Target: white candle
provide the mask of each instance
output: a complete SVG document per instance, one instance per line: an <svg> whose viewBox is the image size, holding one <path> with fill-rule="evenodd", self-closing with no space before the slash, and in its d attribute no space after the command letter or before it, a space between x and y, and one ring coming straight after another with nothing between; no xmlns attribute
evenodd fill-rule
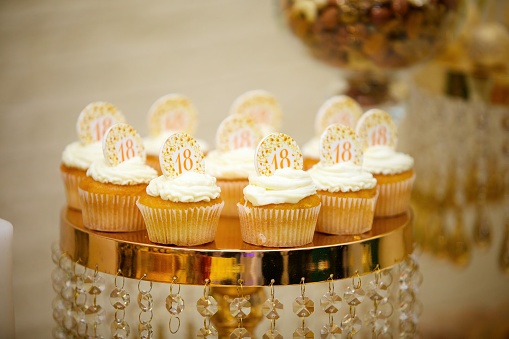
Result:
<svg viewBox="0 0 509 339"><path fill-rule="evenodd" d="M0 338L14 338L14 311L12 291L12 256L13 228L12 224L5 220L0 219L0 306Z"/></svg>

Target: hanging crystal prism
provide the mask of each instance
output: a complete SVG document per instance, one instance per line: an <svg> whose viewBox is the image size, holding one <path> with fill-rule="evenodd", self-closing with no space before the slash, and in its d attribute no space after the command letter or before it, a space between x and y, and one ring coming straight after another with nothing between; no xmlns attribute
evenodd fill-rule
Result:
<svg viewBox="0 0 509 339"><path fill-rule="evenodd" d="M170 294L166 299L166 308L171 315L178 315L184 310L185 304L184 306L184 301L180 294Z"/></svg>
<svg viewBox="0 0 509 339"><path fill-rule="evenodd" d="M314 338L314 334L305 325L305 318L309 317L314 311L314 303L309 297L305 296L305 292L306 288L305 283L305 279L303 276L300 283L301 289L301 295L296 298L295 299L292 305L293 307L293 311L297 316L301 318L302 325L295 330L293 336L295 338Z"/></svg>
<svg viewBox="0 0 509 339"><path fill-rule="evenodd" d="M237 327L230 335L230 339L251 339L251 335L246 329L242 327Z"/></svg>
<svg viewBox="0 0 509 339"><path fill-rule="evenodd" d="M197 336L197 338L202 339L217 339L218 337L218 332L215 328L211 326L206 326L208 327L203 327L199 329Z"/></svg>
<svg viewBox="0 0 509 339"><path fill-rule="evenodd" d="M329 314L330 313L336 313L341 308L342 304L342 300L340 296L333 291L329 291L324 294L320 300L320 305L324 312Z"/></svg>
<svg viewBox="0 0 509 339"><path fill-rule="evenodd" d="M138 328L138 334L140 339L152 339L153 335L153 328L151 323L153 316L153 298L151 294L152 286L152 282L150 281L148 290L142 290L141 285L142 280L146 278L147 274L144 274L138 283L138 296L137 300L140 311L138 318L139 319Z"/></svg>
<svg viewBox="0 0 509 339"><path fill-rule="evenodd" d="M342 329L334 323L333 317L331 313L329 315L329 324L326 325L321 328L320 333L320 338L323 339L337 339L341 338L342 334Z"/></svg>
<svg viewBox="0 0 509 339"><path fill-rule="evenodd" d="M116 339L125 339L129 337L130 333L130 327L128 323L125 320L121 319L115 319L112 323L110 327L111 333L113 338Z"/></svg>
<svg viewBox="0 0 509 339"><path fill-rule="evenodd" d="M353 335L359 332L362 326L362 322L359 317L354 313L356 312L351 312L347 314L346 314L341 323L341 327L343 331L350 334L351 335Z"/></svg>
<svg viewBox="0 0 509 339"><path fill-rule="evenodd" d="M205 339L218 339L218 332L210 323L210 319L218 310L218 306L217 301L213 297L209 295L210 291L210 287L209 286L210 280L206 279L204 289L203 296L197 301L196 306L198 312L204 319L204 326L198 330L197 337Z"/></svg>
<svg viewBox="0 0 509 339"><path fill-rule="evenodd" d="M283 337L281 333L277 330L268 330L267 333L266 331L262 337L262 339L283 339Z"/></svg>
<svg viewBox="0 0 509 339"><path fill-rule="evenodd" d="M250 297L249 294L246 298L243 293L243 280L239 278L238 282L237 291L238 297L233 299L234 300L227 298L227 300L230 304L230 312L233 317L237 319L238 323L238 327L231 333L230 338L250 338L251 336L249 332L242 326L242 320L248 316L251 311L251 305L249 301Z"/></svg>
<svg viewBox="0 0 509 339"><path fill-rule="evenodd" d="M283 304L277 298L273 298L273 295L272 297L266 300L262 306L262 312L265 317L270 320L271 319L279 319L280 317L279 312L284 310L283 309Z"/></svg>
<svg viewBox="0 0 509 339"><path fill-rule="evenodd" d="M344 294L344 300L351 306L356 306L360 304L361 304L364 299L365 295L365 291L363 289L359 288L357 289L352 286L348 286L347 289Z"/></svg>
<svg viewBox="0 0 509 339"><path fill-rule="evenodd" d="M399 301L399 323L400 337L411 337L416 336L417 330L418 319L422 311L422 305L416 297L422 278L419 271L417 262L409 255L406 259L399 264L400 277L399 280L400 284Z"/></svg>
<svg viewBox="0 0 509 339"><path fill-rule="evenodd" d="M114 319L110 326L111 335L115 339L125 339L129 336L130 332L130 328L129 324L125 320L125 310L130 303L130 295L124 288L125 283L125 279L122 275L122 282L120 286L117 282L117 278L121 275L121 271L119 269L117 275L115 278L115 287L110 294L110 302L115 310Z"/></svg>
<svg viewBox="0 0 509 339"><path fill-rule="evenodd" d="M242 297L235 298L231 301L230 306L230 312L233 317L243 319L247 317L251 311L251 304L248 300L247 298L242 296Z"/></svg>

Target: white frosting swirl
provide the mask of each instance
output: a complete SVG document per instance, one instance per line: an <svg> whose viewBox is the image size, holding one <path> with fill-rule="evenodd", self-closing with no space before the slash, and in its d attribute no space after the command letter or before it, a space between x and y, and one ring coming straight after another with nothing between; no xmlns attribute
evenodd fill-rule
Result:
<svg viewBox="0 0 509 339"><path fill-rule="evenodd" d="M219 197L221 189L216 184L216 179L213 177L207 174L190 171L191 172L186 172L174 178L165 176L163 175L151 180L146 190L148 195L175 202L197 202L204 201L208 202Z"/></svg>
<svg viewBox="0 0 509 339"><path fill-rule="evenodd" d="M76 168L83 170L87 170L93 162L98 160L103 159L102 143L100 141L90 144L86 145L80 142L81 141L76 141L66 146L62 154L62 160L63 164L69 167Z"/></svg>
<svg viewBox="0 0 509 339"><path fill-rule="evenodd" d="M387 146L373 146L368 148L364 151L363 162L363 169L371 173L387 175L396 174L412 169L414 164L414 159L410 156L406 154L397 152L392 148Z"/></svg>
<svg viewBox="0 0 509 339"><path fill-rule="evenodd" d="M207 173L217 178L226 179L246 179L251 175L255 174L254 160L255 150L251 148L242 148L226 152L220 152L216 150L209 152L205 158L205 168Z"/></svg>
<svg viewBox="0 0 509 339"><path fill-rule="evenodd" d="M301 150L304 157L308 158L319 159L320 157L320 136L315 136L303 145Z"/></svg>
<svg viewBox="0 0 509 339"><path fill-rule="evenodd" d="M361 166L356 165L352 162L344 162L332 165L333 166L325 166L320 162L308 170L318 190L333 192L354 192L365 189L371 189L375 187L377 182L371 173L362 170Z"/></svg>
<svg viewBox="0 0 509 339"><path fill-rule="evenodd" d="M164 143L172 134L177 133L174 131L167 131L162 133L157 136L148 136L143 139L143 144L147 155L158 156L160 152L161 148ZM196 140L200 147L203 152L207 152L209 149L209 144L205 141L200 139L196 139Z"/></svg>
<svg viewBox="0 0 509 339"><path fill-rule="evenodd" d="M316 188L310 176L306 171L286 168L276 170L272 176L254 175L249 176L249 185L244 188L244 196L247 201L251 202L253 206L261 206L270 204L289 203L296 203L303 199L316 193Z"/></svg>
<svg viewBox="0 0 509 339"><path fill-rule="evenodd" d="M125 185L148 184L153 178L157 177L157 171L151 167L145 164L142 158L138 157L134 157L115 166L111 166L107 164L104 158L93 163L87 171L87 176L91 177L96 181L103 183L108 183L120 185Z"/></svg>

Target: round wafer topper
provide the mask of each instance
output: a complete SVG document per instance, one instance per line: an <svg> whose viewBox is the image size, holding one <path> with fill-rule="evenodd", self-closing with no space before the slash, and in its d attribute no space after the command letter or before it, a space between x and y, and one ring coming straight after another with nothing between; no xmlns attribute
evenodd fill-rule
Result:
<svg viewBox="0 0 509 339"><path fill-rule="evenodd" d="M190 135L184 132L179 132L171 135L162 146L159 157L161 170L164 175L170 177L176 177L186 172L195 171L193 172L204 173L204 163L203 161L204 155L197 141Z"/></svg>
<svg viewBox="0 0 509 339"><path fill-rule="evenodd" d="M268 126L270 130L275 131L279 129L282 115L280 107L275 97L267 91L261 90L255 90L251 91L248 91L237 98L232 105L230 113L233 114L243 114L251 116L255 121L257 123L263 126Z"/></svg>
<svg viewBox="0 0 509 339"><path fill-rule="evenodd" d="M351 161L355 164L360 166L362 163L362 153L358 139L356 134L352 128L339 124L333 124L326 128L326 130L322 133L320 141L320 162L326 166L331 166L338 163L349 162Z"/></svg>
<svg viewBox="0 0 509 339"><path fill-rule="evenodd" d="M241 148L255 148L263 136L261 130L254 120L254 119L247 115L235 114L237 115L231 115L224 119L219 126L216 135L216 146L219 151L224 152L230 151Z"/></svg>
<svg viewBox="0 0 509 339"><path fill-rule="evenodd" d="M341 124L353 128L355 128L357 122L363 112L362 108L355 100L348 96L344 95L341 95L332 97L323 103L317 114L315 122L315 130L317 135L321 135L328 126L334 124Z"/></svg>
<svg viewBox="0 0 509 339"><path fill-rule="evenodd" d="M149 110L148 117L149 120L148 125L150 135L157 136L162 133L170 131L177 132L182 131L191 134L195 131L197 116L196 110L190 100L184 96L179 94L170 94L160 98L153 104Z"/></svg>
<svg viewBox="0 0 509 339"><path fill-rule="evenodd" d="M92 102L85 107L81 112L78 118L76 127L79 140L84 144L90 144L102 140L102 139L106 132L113 124L125 122L125 117L113 104L105 102Z"/></svg>
<svg viewBox="0 0 509 339"><path fill-rule="evenodd" d="M111 166L115 166L134 157L139 157L144 160L146 159L146 155L141 137L133 127L126 123L118 123L111 126L106 132L103 139L103 152L107 163Z"/></svg>
<svg viewBox="0 0 509 339"><path fill-rule="evenodd" d="M396 148L397 142L397 129L390 115L385 111L378 109L371 109L363 114L357 123L356 130L357 135L360 139L362 150L364 150L368 147L380 145Z"/></svg>
<svg viewBox="0 0 509 339"><path fill-rule="evenodd" d="M294 139L283 133L271 133L263 138L258 145L255 154L255 168L258 175L262 175L269 176L274 174L276 170L283 168L291 168L299 170L303 169L303 158L300 149Z"/></svg>

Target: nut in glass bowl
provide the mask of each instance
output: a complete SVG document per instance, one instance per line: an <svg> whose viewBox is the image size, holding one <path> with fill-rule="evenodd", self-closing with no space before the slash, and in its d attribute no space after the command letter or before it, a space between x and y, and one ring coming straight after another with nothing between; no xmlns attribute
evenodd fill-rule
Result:
<svg viewBox="0 0 509 339"><path fill-rule="evenodd" d="M407 69L431 58L458 30L464 0L280 0L280 7L287 24L295 35L308 46L315 57L332 65L348 71L376 74L375 79L394 71ZM379 86L379 80L371 81Z"/></svg>

